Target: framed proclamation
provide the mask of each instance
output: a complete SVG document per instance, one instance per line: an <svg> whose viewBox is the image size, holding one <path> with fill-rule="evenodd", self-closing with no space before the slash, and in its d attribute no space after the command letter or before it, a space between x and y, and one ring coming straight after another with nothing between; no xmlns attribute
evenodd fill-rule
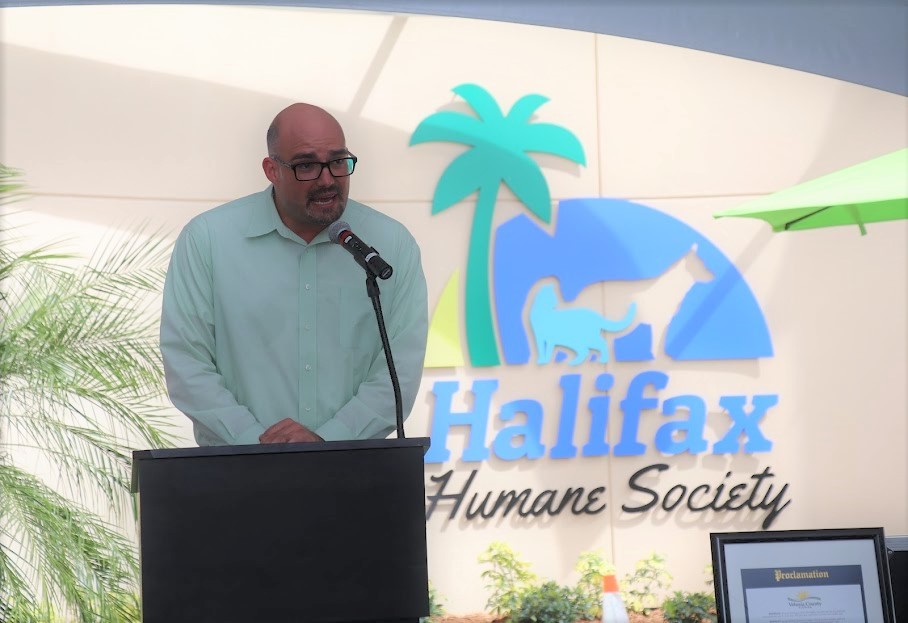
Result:
<svg viewBox="0 0 908 623"><path fill-rule="evenodd" d="M718 621L724 623L895 623L889 571L883 530L879 528L858 529L723 533L711 533L711 543Z"/></svg>

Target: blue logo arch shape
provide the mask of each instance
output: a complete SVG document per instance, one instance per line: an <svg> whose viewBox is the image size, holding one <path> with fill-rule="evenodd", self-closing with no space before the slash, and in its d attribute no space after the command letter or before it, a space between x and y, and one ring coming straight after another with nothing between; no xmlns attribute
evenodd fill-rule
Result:
<svg viewBox="0 0 908 623"><path fill-rule="evenodd" d="M597 282L650 279L657 278L696 247L698 257L714 277L708 281L695 282L682 299L666 330L665 354L677 361L701 360L753 359L773 356L771 337L761 308L737 267L708 239L686 224L650 207L621 199L591 198L560 201L554 236L547 232L526 215L520 215L502 224L496 231L493 264L495 310L504 362L511 365L528 363L530 356L530 344L523 318L527 297L536 283L549 276L559 280L564 300L571 301L585 288ZM615 359L629 361L651 358L639 355L646 347L645 340L652 338L639 330L649 327L638 326L636 331L615 340Z"/></svg>

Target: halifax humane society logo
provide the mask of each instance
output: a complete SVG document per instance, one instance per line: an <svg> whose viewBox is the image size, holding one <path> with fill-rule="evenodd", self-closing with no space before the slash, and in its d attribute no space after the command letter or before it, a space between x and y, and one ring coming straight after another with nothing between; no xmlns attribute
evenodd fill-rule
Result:
<svg viewBox="0 0 908 623"><path fill-rule="evenodd" d="M663 416L687 414L687 420L669 420L658 429L652 445L664 455L711 453L722 454L768 452L773 443L763 435L759 422L778 401L777 394L721 396L718 402L729 419L724 434L710 446L706 438L707 401L691 392L661 400L655 394L669 386L668 373L645 369L630 380L621 402L606 395L616 382L608 369L610 362L647 362L665 356L675 361L754 359L773 356L771 338L762 310L738 269L712 242L689 226L654 208L621 199L583 198L560 200L554 224L549 188L539 164L528 154L542 153L585 166L584 150L578 138L562 126L532 121L533 113L548 100L540 95L525 95L505 114L490 93L476 84L463 84L452 90L471 107L473 114L444 109L427 116L414 131L410 143L453 142L469 146L441 174L433 197L432 214L437 214L476 194L461 303L459 269L452 272L431 319L426 361L427 368L451 368L468 365L479 373L499 366L548 365L561 372L558 385L562 394L557 440L551 445L542 441L543 408L539 401L524 397L501 404L497 416L505 425L488 444L487 435L498 378L476 378L463 390L458 381L435 381L429 464L452 460L446 441L452 427L466 427L469 441L459 458L465 463L487 461L492 455L506 461L605 455L631 456L644 454L648 446L637 438L642 412L660 410ZM626 300L612 315L582 306L577 299L585 289L617 282L639 284L641 292L682 277L677 305L655 323L651 311L636 300ZM528 211L492 228L496 201L504 183ZM594 361L595 379L584 426L578 415L583 375L573 367ZM612 448L605 438L613 401L621 408L621 438ZM471 411L454 411L454 396L462 390L473 393ZM774 475L767 470L753 476L752 509L760 505L756 490ZM580 449L573 438L582 425L589 430L588 440ZM659 463L638 473L663 472L669 466ZM722 485L717 486L712 510L719 510ZM442 490L450 484L452 471L439 478ZM461 341L461 309L464 322L466 349Z"/></svg>

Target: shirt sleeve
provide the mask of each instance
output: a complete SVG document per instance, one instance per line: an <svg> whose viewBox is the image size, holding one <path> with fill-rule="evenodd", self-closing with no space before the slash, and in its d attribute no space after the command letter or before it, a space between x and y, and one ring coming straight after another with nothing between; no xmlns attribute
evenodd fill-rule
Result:
<svg viewBox="0 0 908 623"><path fill-rule="evenodd" d="M175 244L164 286L160 342L168 391L173 404L193 421L198 443L206 445L226 445L257 444L265 429L245 406L239 404L218 372L215 359L214 300L210 240L207 227L202 219L194 219L184 229Z"/></svg>
<svg viewBox="0 0 908 623"><path fill-rule="evenodd" d="M399 378L404 418L408 417L414 405L422 378L425 355L428 326L427 288L418 245L410 234L406 233L402 240L401 249L392 279L399 279L393 289L385 288L392 296L386 299L384 290L380 297L394 364ZM395 398L383 349L379 348L376 356L371 363L367 377L349 401L330 419L314 431L325 440L384 438L396 428Z"/></svg>

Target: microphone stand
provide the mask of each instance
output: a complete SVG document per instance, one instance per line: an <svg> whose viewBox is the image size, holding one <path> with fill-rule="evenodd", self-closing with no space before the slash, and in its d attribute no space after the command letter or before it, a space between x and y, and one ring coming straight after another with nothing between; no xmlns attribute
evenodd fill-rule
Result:
<svg viewBox="0 0 908 623"><path fill-rule="evenodd" d="M382 312L380 300L380 293L376 277L371 271L367 270L366 285L368 295L372 302L385 355L394 393L395 403L397 437L401 439L405 438L403 420L402 400L398 377L395 368Z"/></svg>

